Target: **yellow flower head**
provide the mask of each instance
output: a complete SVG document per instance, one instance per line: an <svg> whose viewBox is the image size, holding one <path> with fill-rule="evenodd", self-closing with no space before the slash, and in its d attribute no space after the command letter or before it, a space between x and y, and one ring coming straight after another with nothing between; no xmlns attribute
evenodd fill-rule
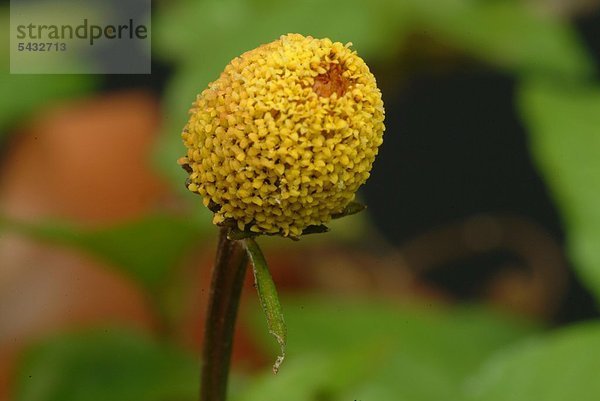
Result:
<svg viewBox="0 0 600 401"><path fill-rule="evenodd" d="M188 189L201 195L205 203L214 213L214 224L235 224L239 230L296 237L307 227L326 223L354 199L356 191L366 180L382 140L384 114L383 103L375 79L362 59L346 45L326 39L317 39L296 34L288 34L273 42L254 49L231 61L219 78L199 95L190 111L190 118L182 133L183 140L187 148L187 156L179 160L189 171Z"/></svg>

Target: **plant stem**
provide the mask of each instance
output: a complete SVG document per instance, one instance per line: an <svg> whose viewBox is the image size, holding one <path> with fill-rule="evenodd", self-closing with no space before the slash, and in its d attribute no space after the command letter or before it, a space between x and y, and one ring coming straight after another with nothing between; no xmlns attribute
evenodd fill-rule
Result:
<svg viewBox="0 0 600 401"><path fill-rule="evenodd" d="M221 227L219 235L218 246L215 265L213 269L208 309L205 326L200 396L200 401L225 401L233 340L233 336L240 296L248 262L246 252L241 241L232 241L227 238L227 229Z"/></svg>

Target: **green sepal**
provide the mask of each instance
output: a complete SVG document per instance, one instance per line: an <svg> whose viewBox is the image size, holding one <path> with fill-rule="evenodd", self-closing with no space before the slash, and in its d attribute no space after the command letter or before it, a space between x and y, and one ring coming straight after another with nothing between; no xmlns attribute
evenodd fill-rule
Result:
<svg viewBox="0 0 600 401"><path fill-rule="evenodd" d="M307 227L302 231L302 235L312 234L325 233L329 231L331 229L325 225L311 225Z"/></svg>
<svg viewBox="0 0 600 401"><path fill-rule="evenodd" d="M367 206L358 202L353 201L344 207L344 209L340 212L332 215L332 219L337 219L351 215L356 214L366 209L368 207Z"/></svg>

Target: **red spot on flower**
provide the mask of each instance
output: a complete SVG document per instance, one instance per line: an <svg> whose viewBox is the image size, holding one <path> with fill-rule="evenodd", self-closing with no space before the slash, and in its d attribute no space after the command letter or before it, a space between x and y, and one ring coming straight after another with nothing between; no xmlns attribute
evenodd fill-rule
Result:
<svg viewBox="0 0 600 401"><path fill-rule="evenodd" d="M328 71L326 73L318 75L315 79L312 89L321 97L329 97L335 92L339 98L345 94L350 84L350 80L343 76L344 68L339 64L331 64Z"/></svg>

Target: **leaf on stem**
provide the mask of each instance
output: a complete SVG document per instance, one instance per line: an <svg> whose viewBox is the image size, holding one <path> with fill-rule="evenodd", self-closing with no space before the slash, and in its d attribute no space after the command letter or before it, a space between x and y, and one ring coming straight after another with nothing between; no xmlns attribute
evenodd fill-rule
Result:
<svg viewBox="0 0 600 401"><path fill-rule="evenodd" d="M277 373L285 357L286 337L286 328L281 307L275 285L270 274L264 255L256 242L253 238L246 238L244 241L245 248L252 263L256 287L262 308L267 320L269 331L276 339L281 348L281 355L278 356L273 366L273 372Z"/></svg>

